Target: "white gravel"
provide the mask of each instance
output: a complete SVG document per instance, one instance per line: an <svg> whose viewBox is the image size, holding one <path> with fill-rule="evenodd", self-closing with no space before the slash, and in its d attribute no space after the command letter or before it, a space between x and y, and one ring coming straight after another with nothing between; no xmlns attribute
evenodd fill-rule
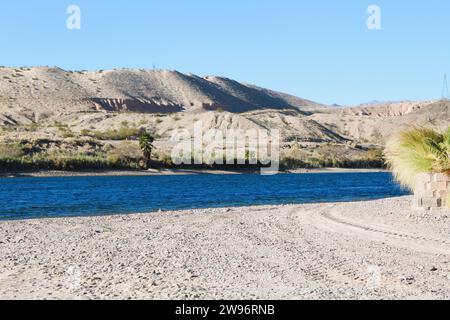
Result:
<svg viewBox="0 0 450 320"><path fill-rule="evenodd" d="M368 202L315 204L195 210L119 216L48 219L0 222L0 299L32 298L43 299L126 299L130 298L163 299L375 299L450 299L450 212L412 211L409 196Z"/></svg>

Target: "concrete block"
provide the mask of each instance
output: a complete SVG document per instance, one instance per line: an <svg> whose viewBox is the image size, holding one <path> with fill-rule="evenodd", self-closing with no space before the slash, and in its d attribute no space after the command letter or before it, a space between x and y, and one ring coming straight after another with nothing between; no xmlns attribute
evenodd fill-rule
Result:
<svg viewBox="0 0 450 320"><path fill-rule="evenodd" d="M434 197L439 198L445 198L450 191L448 190L436 190L434 193Z"/></svg>
<svg viewBox="0 0 450 320"><path fill-rule="evenodd" d="M424 183L431 182L432 182L432 174L426 173L420 173L422 174L418 174L416 178L418 182L419 181Z"/></svg>
<svg viewBox="0 0 450 320"><path fill-rule="evenodd" d="M431 182L430 184L430 188L433 190L447 190L447 182L445 181L442 181L438 182Z"/></svg>
<svg viewBox="0 0 450 320"><path fill-rule="evenodd" d="M433 175L433 182L442 182L446 181L445 182L449 180L449 176L443 173L436 173L434 174Z"/></svg>
<svg viewBox="0 0 450 320"><path fill-rule="evenodd" d="M438 198L428 197L424 197L420 200L422 201L422 205L423 207L432 208L437 208L442 206L442 199Z"/></svg>
<svg viewBox="0 0 450 320"><path fill-rule="evenodd" d="M450 192L450 175L441 173L427 174L421 174L417 176L416 186L414 194L415 194L413 202L414 202L414 206L426 208L440 208L444 206L446 198Z"/></svg>
<svg viewBox="0 0 450 320"><path fill-rule="evenodd" d="M416 189L414 193L416 197L426 197L431 198L436 196L436 190L434 190L430 188L431 189L423 190L418 190Z"/></svg>
<svg viewBox="0 0 450 320"><path fill-rule="evenodd" d="M415 186L415 190L419 191L419 192L427 189L427 187L429 183L418 180L417 179Z"/></svg>

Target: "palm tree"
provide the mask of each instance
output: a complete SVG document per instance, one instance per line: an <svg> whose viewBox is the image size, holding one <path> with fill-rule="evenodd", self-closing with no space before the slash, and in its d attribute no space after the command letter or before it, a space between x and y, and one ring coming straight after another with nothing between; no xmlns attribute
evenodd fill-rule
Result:
<svg viewBox="0 0 450 320"><path fill-rule="evenodd" d="M145 132L140 135L139 140L139 145L143 154L145 161L146 168L149 168L150 164L151 154L154 147L153 143L154 141L154 137L150 134L146 132Z"/></svg>
<svg viewBox="0 0 450 320"><path fill-rule="evenodd" d="M402 132L388 141L385 152L386 161L389 167L393 172L398 181L410 189L414 190L415 182L417 175L421 173L445 173L450 174L450 127L445 133L440 133L432 129L420 127L416 127Z"/></svg>

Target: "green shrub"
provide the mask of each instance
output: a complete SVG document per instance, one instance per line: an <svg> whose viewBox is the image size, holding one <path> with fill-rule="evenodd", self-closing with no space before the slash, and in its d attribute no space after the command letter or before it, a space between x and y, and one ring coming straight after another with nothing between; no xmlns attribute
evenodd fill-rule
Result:
<svg viewBox="0 0 450 320"><path fill-rule="evenodd" d="M165 166L169 166L169 167L173 165L172 158L170 154L168 153L159 153L158 156L158 160Z"/></svg>
<svg viewBox="0 0 450 320"><path fill-rule="evenodd" d="M66 128L67 129L62 129L60 130L62 134L62 137L65 138L71 138L75 137L75 133L73 133L70 129Z"/></svg>
<svg viewBox="0 0 450 320"><path fill-rule="evenodd" d="M106 159L100 155L95 155L73 154L61 152L55 152L50 154L44 153L37 154L30 156L26 156L15 158L0 158L0 170L5 171L36 169L59 170L73 170L96 169L105 169L110 167Z"/></svg>
<svg viewBox="0 0 450 320"><path fill-rule="evenodd" d="M33 165L29 158L16 158L0 157L0 171L11 171L18 170L29 169L33 167Z"/></svg>
<svg viewBox="0 0 450 320"><path fill-rule="evenodd" d="M63 128L68 128L68 125L66 124L64 124L58 121L54 121L53 126L60 129Z"/></svg>
<svg viewBox="0 0 450 320"><path fill-rule="evenodd" d="M87 129L83 129L80 131L80 135L83 136L91 136L91 134L89 130Z"/></svg>
<svg viewBox="0 0 450 320"><path fill-rule="evenodd" d="M119 129L111 129L104 131L95 131L93 135L96 139L103 140L124 140L132 138L137 138L141 131L141 129L124 126Z"/></svg>
<svg viewBox="0 0 450 320"><path fill-rule="evenodd" d="M81 154L70 155L57 154L59 155L53 155L48 158L48 162L52 169L63 170L88 169L100 169L108 167L106 159L100 156L89 156Z"/></svg>
<svg viewBox="0 0 450 320"><path fill-rule="evenodd" d="M29 130L33 132L37 131L39 127L39 124L35 122L34 122L29 126Z"/></svg>
<svg viewBox="0 0 450 320"><path fill-rule="evenodd" d="M120 143L120 144L108 151L106 158L109 164L113 167L122 167L139 168L139 163L142 157L141 151L138 145L134 143L128 141L124 141Z"/></svg>
<svg viewBox="0 0 450 320"><path fill-rule="evenodd" d="M0 158L16 158L20 157L24 155L24 151L21 145L16 143L12 144L0 144Z"/></svg>
<svg viewBox="0 0 450 320"><path fill-rule="evenodd" d="M365 152L358 156L349 157L344 155L339 156L332 152L321 153L324 151L314 153L313 155L309 155L301 151L297 146L293 146L291 150L285 155L280 155L280 166L284 169L313 168L322 168L326 167L341 168L383 168L384 164L382 151L378 149L372 149Z"/></svg>

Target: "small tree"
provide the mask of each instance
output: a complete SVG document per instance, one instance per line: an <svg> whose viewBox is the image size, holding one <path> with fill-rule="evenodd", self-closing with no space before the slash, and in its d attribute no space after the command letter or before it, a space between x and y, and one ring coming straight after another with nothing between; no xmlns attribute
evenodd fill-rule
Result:
<svg viewBox="0 0 450 320"><path fill-rule="evenodd" d="M150 164L151 154L154 147L153 143L154 141L154 137L150 134L146 132L145 132L140 135L139 140L139 145L143 154L145 162L146 168L149 168Z"/></svg>

